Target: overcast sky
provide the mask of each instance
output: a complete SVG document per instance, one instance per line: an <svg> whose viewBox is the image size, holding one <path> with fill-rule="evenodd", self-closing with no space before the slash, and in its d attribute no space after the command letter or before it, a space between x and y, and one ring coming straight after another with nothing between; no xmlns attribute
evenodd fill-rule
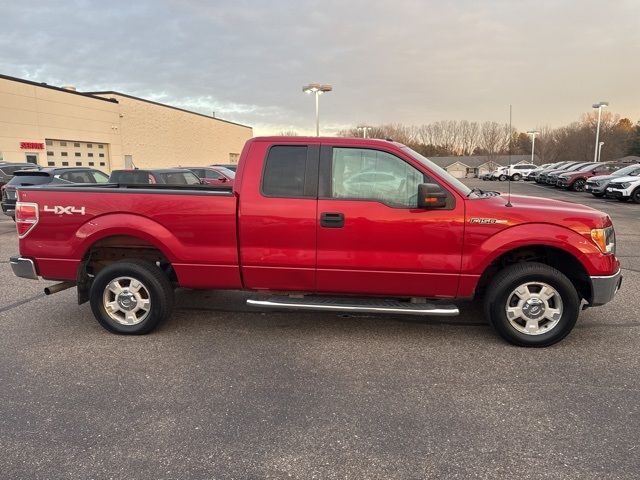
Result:
<svg viewBox="0 0 640 480"><path fill-rule="evenodd" d="M362 122L372 124L395 122L419 124L448 119L508 121L508 103L514 104L514 125L523 130L547 124L557 126L577 119L594 101L609 100L612 110L635 121L640 119L640 0L433 1L407 0L379 1L296 0L140 1L26 1L0 0L0 73L56 85L73 84L80 90L115 90L225 118L254 126L254 134L267 134L292 129L304 134L314 131L314 102L300 91L307 82L331 83L335 90L321 98L322 129L326 134Z"/></svg>

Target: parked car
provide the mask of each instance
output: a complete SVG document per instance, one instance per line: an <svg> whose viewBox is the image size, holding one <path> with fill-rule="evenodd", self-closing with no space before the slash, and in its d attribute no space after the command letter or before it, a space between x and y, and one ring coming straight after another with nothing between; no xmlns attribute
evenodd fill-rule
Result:
<svg viewBox="0 0 640 480"><path fill-rule="evenodd" d="M492 180L492 173L494 172L487 172L480 175L479 178L480 179L484 181L487 181Z"/></svg>
<svg viewBox="0 0 640 480"><path fill-rule="evenodd" d="M606 189L610 182L618 178L628 176L640 176L640 164L630 164L608 175L600 175L589 178L585 186L585 191L590 193L597 197L601 197L605 195Z"/></svg>
<svg viewBox="0 0 640 480"><path fill-rule="evenodd" d="M551 199L512 195L507 209L505 196L470 188L425 157L399 143L375 139L315 137L260 137L249 139L239 159L243 176L237 179L233 191L190 185L165 190L143 186L110 185L100 188L50 186L20 188L16 213L20 255L9 260L16 276L51 279L63 282L47 287L49 293L77 286L79 303L89 301L95 317L105 329L122 334L147 334L171 315L175 287L206 289L242 289L264 293L247 301L249 305L265 308L423 315L458 315L457 300L472 299L483 303L487 317L500 335L516 345L542 347L561 341L573 328L583 307L603 305L613 298L622 281L619 261L615 255L615 232L609 215L586 206ZM404 179L399 191L367 198L360 195L390 181L387 177L361 177L370 170ZM267 291L281 292L282 296L265 297ZM371 188L359 188L368 180Z"/></svg>
<svg viewBox="0 0 640 480"><path fill-rule="evenodd" d="M189 169L183 168L176 168L172 169L141 169L113 170L109 178L109 183L128 185L150 185L154 184L165 185L200 185L204 183L194 172Z"/></svg>
<svg viewBox="0 0 640 480"><path fill-rule="evenodd" d="M559 171L552 171L547 174L545 182L548 185L556 186L560 175L571 172L575 172L585 168L589 168L591 166L597 164L594 162L579 162L569 167Z"/></svg>
<svg viewBox="0 0 640 480"><path fill-rule="evenodd" d="M504 166L497 169L498 173L498 180L505 181L509 178L514 181L518 181L526 175L533 170L534 170L538 167L533 164L514 164L516 165Z"/></svg>
<svg viewBox="0 0 640 480"><path fill-rule="evenodd" d="M224 167L182 167L190 170L208 185L219 186L227 186L232 187L235 179L235 172L232 171Z"/></svg>
<svg viewBox="0 0 640 480"><path fill-rule="evenodd" d="M618 163L607 162L605 163L590 164L587 168L576 170L578 171L564 173L559 175L556 185L560 188L569 189L578 192L584 191L587 180L592 177L598 175L605 175L621 168L622 165Z"/></svg>
<svg viewBox="0 0 640 480"><path fill-rule="evenodd" d="M535 168L525 175L523 176L523 180L528 181L534 181L539 174L547 170L554 168L559 163L553 163L549 164L544 164Z"/></svg>
<svg viewBox="0 0 640 480"><path fill-rule="evenodd" d="M535 179L536 183L545 184L548 175L552 173L559 172L576 164L580 162L562 161L564 162L560 162L553 167L540 172Z"/></svg>
<svg viewBox="0 0 640 480"><path fill-rule="evenodd" d="M228 169L235 173L237 171L238 165L239 164L213 164L212 167L219 167Z"/></svg>
<svg viewBox="0 0 640 480"><path fill-rule="evenodd" d="M627 176L612 180L606 188L606 196L609 197L618 199L620 201L627 201L630 199L635 203L640 203L640 176Z"/></svg>
<svg viewBox="0 0 640 480"><path fill-rule="evenodd" d="M106 183L109 178L106 174L96 169L81 167L45 167L45 168L26 170L16 170L12 179L5 185L1 189L2 194L1 207L4 214L13 218L15 217L15 207L17 195L17 188L27 186L42 186L50 184L57 185L62 184L85 183L89 184Z"/></svg>
<svg viewBox="0 0 640 480"><path fill-rule="evenodd" d="M14 172L19 170L30 169L39 169L39 166L34 164L25 162L21 163L0 162L0 188L4 185L8 183L13 177Z"/></svg>

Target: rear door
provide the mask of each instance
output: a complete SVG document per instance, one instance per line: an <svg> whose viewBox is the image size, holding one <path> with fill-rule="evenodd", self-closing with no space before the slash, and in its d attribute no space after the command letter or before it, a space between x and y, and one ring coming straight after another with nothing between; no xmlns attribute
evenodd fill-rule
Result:
<svg viewBox="0 0 640 480"><path fill-rule="evenodd" d="M318 179L319 145L303 144L274 145L267 142L254 142L248 152L243 168L243 179L240 193L238 218L239 226L239 244L244 286L248 288L293 291L315 291L316 242L317 226L316 218Z"/></svg>
<svg viewBox="0 0 640 480"><path fill-rule="evenodd" d="M439 183L420 170L403 153L367 148L349 148L323 145L321 154L320 185L317 222L318 226L317 283L319 292L336 293L437 297L453 297L457 292L461 261L464 226L464 202L445 185L441 185L451 196L452 201L446 209L430 210L417 208L418 185L422 183Z"/></svg>

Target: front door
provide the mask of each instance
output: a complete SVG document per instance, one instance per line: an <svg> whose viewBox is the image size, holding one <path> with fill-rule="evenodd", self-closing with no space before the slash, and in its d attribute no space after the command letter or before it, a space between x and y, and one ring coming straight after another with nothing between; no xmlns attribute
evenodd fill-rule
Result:
<svg viewBox="0 0 640 480"><path fill-rule="evenodd" d="M451 204L444 210L430 210L417 208L418 185L422 183L436 183L417 162L401 151L388 151L365 148L348 148L337 146L323 146L321 155L320 186L317 221L318 226L317 284L319 292L330 293L365 294L429 297L454 297L457 291L461 261L464 220L464 207L462 199L447 186L441 185L451 194Z"/></svg>

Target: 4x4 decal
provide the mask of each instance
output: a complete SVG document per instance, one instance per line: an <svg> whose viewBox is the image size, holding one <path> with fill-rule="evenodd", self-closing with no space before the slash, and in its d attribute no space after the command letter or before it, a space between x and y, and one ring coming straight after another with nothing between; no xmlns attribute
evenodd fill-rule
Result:
<svg viewBox="0 0 640 480"><path fill-rule="evenodd" d="M71 215L76 214L85 215L85 207L65 206L61 206L57 205L51 207L46 205L43 207L43 211L53 213L57 215L62 215L66 214Z"/></svg>

